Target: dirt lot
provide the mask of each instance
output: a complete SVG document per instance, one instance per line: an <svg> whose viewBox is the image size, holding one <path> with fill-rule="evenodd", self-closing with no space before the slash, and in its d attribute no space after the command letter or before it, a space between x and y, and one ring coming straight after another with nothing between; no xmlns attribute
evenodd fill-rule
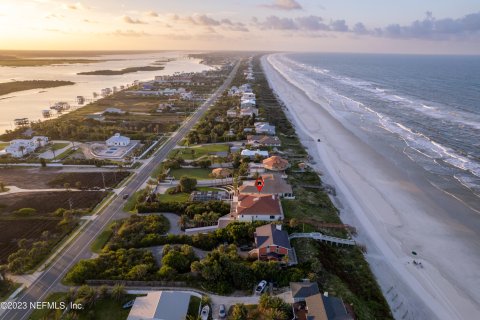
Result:
<svg viewBox="0 0 480 320"><path fill-rule="evenodd" d="M26 219L4 220L0 220L0 238L0 263L4 263L9 255L18 249L17 241L24 238L28 240L36 241L40 239L42 232L48 230L50 234L53 234L60 231L57 228L60 219Z"/></svg>
<svg viewBox="0 0 480 320"><path fill-rule="evenodd" d="M36 209L38 215L47 214L53 212L59 208L69 209L71 204L73 209L92 209L106 196L106 192L98 191L60 191L56 192L34 192L0 195L0 215L8 215L21 208L32 208Z"/></svg>
<svg viewBox="0 0 480 320"><path fill-rule="evenodd" d="M81 188L103 187L103 181L101 172L63 172L62 169L42 168L29 168L25 169L21 168L0 168L0 181L7 185L12 185L20 188L27 189L58 188L63 188L65 183L69 183L72 188L74 188L78 180L81 184ZM124 171L120 172L105 171L103 174L106 187L113 187L130 174Z"/></svg>

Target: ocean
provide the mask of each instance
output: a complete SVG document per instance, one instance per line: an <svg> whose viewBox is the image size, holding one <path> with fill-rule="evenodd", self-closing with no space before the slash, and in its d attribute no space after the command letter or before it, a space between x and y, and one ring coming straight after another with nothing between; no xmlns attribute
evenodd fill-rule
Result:
<svg viewBox="0 0 480 320"><path fill-rule="evenodd" d="M420 166L425 172L425 176L432 185L465 204L480 214L480 56L447 56L301 53L278 55L275 60L277 68L281 69L288 79L302 89L313 100L328 106L328 111L341 121L344 126L361 138L384 156L395 163L401 161L396 152L388 152L392 148L406 156L411 165Z"/></svg>
<svg viewBox="0 0 480 320"><path fill-rule="evenodd" d="M42 110L47 109L56 102L63 101L67 102L72 106L77 106L76 96L84 96L87 102L93 101L93 92L100 94L101 89L130 84L135 80L153 80L155 75L166 75L178 72L198 72L211 69L211 67L200 63L200 59L187 59L188 52L165 52L131 53L122 53L91 56L65 57L68 58L82 58L104 60L98 63L70 64L29 67L0 67L0 82L5 82L25 80L65 80L75 82L74 85L43 89L38 89L16 92L0 96L0 134L9 129L14 129L13 119L26 117L33 121L42 120ZM164 70L150 71L143 71L118 75L78 75L79 72L102 70L118 70L129 67L137 67L151 65L157 61L171 59L173 61L166 62ZM62 58L57 56L51 58Z"/></svg>

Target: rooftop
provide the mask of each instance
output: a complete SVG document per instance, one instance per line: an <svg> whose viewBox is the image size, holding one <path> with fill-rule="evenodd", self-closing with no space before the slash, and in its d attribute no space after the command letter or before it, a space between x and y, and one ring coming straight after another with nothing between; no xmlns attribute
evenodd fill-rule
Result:
<svg viewBox="0 0 480 320"><path fill-rule="evenodd" d="M236 210L238 215L247 215L251 214L256 215L275 215L282 214L281 204L278 197L269 194L265 195L258 194L260 195L238 195L238 202Z"/></svg>
<svg viewBox="0 0 480 320"><path fill-rule="evenodd" d="M277 174L265 174L261 175L264 181L264 185L260 193L256 188L254 180L244 181L242 186L239 187L240 194L285 194L291 194L293 193L291 185L289 184Z"/></svg>
<svg viewBox="0 0 480 320"><path fill-rule="evenodd" d="M275 245L283 247L291 250L291 247L287 232L281 229L281 225L272 224L268 224L256 228L255 235L255 241L258 248L266 247L271 245Z"/></svg>

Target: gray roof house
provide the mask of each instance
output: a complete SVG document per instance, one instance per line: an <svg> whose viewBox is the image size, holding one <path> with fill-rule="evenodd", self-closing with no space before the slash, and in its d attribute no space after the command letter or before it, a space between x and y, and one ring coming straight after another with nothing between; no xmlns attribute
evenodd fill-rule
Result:
<svg viewBox="0 0 480 320"><path fill-rule="evenodd" d="M128 316L127 320L183 320L187 317L188 308L191 296L188 292L176 291L155 291L147 293L147 296L136 298L133 306Z"/></svg>

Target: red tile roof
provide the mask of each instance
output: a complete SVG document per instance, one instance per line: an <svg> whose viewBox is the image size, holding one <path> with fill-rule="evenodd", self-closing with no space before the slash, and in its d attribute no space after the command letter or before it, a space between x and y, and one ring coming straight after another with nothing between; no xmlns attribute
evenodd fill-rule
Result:
<svg viewBox="0 0 480 320"><path fill-rule="evenodd" d="M237 215L281 215L282 213L281 205L278 197L269 194L265 195L258 194L260 195L238 195L238 201L236 211Z"/></svg>

